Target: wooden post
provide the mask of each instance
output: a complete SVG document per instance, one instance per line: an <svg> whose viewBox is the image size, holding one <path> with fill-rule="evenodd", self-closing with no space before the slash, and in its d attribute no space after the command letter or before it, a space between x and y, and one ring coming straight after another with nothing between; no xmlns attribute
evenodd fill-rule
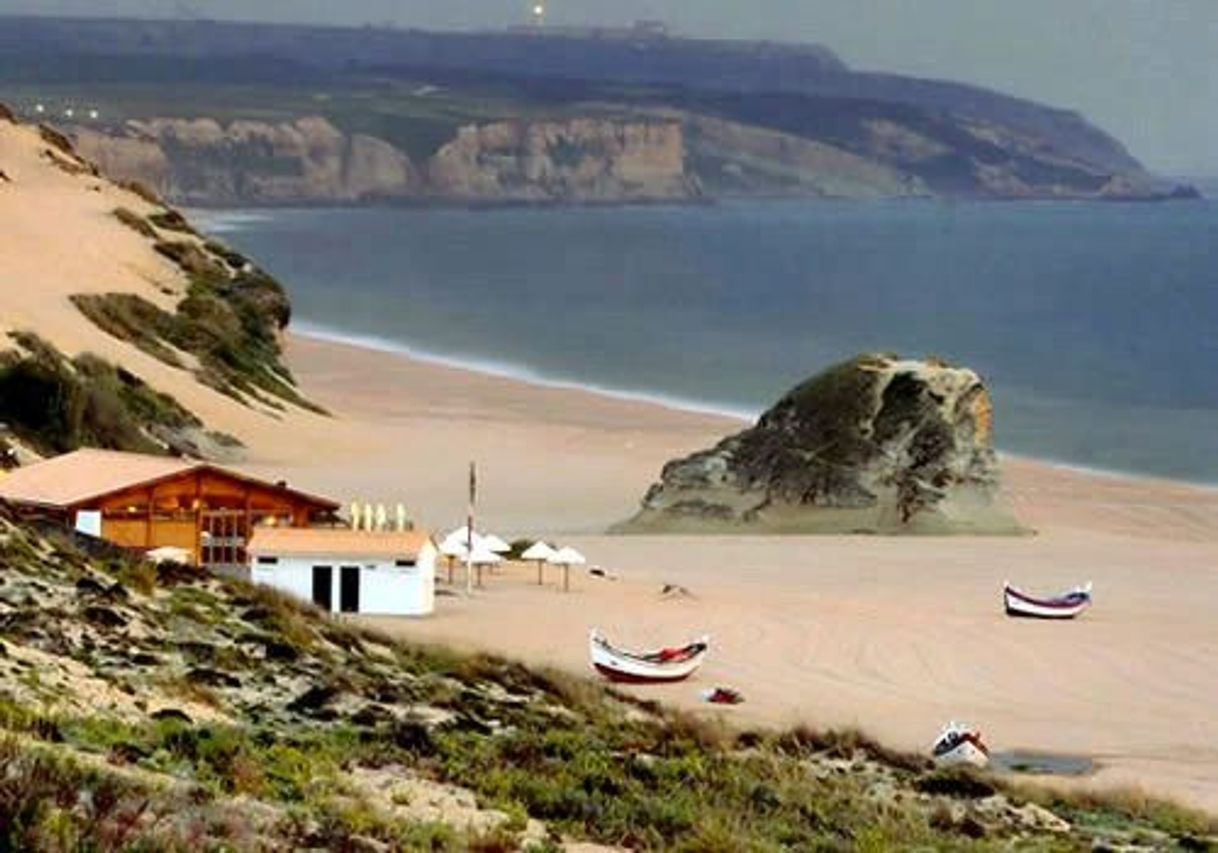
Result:
<svg viewBox="0 0 1218 853"><path fill-rule="evenodd" d="M203 530L202 521L203 517L201 479L201 475L196 472L195 479L195 494L192 504L192 510L194 514L194 561L196 567L202 567L203 563L202 546L202 534Z"/></svg>
<svg viewBox="0 0 1218 853"><path fill-rule="evenodd" d="M543 585L543 561L539 559L537 562L537 567L538 577L537 581L538 585Z"/></svg>
<svg viewBox="0 0 1218 853"><path fill-rule="evenodd" d="M472 595L473 574L472 557L475 516L476 494L476 464L471 460L469 467L469 484L467 524L466 581L466 589L467 595Z"/></svg>
<svg viewBox="0 0 1218 853"><path fill-rule="evenodd" d="M569 576L570 564L564 562L563 566L564 570L564 579L563 586L564 592L569 592Z"/></svg>
<svg viewBox="0 0 1218 853"><path fill-rule="evenodd" d="M149 489L146 507L145 540L145 547L149 549L154 548L153 541L153 516L155 504L155 487Z"/></svg>

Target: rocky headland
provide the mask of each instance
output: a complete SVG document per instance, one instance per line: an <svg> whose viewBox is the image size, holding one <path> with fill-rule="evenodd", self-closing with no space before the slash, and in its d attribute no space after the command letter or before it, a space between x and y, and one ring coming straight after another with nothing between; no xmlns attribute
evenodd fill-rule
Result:
<svg viewBox="0 0 1218 853"><path fill-rule="evenodd" d="M728 438L712 448L668 463L643 500L639 514L619 527L620 532L989 533L1020 533L1020 525L998 503L999 472L993 444L993 408L989 393L976 372L934 360L905 360L891 355L864 355L830 368L792 390L761 416L756 425Z"/></svg>

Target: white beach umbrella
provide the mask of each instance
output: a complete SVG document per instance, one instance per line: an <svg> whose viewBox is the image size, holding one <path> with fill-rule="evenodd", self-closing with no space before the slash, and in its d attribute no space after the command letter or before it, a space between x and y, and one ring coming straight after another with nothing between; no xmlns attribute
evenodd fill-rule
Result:
<svg viewBox="0 0 1218 853"><path fill-rule="evenodd" d="M522 559L528 560L549 561L558 553L556 550L543 541L537 541L522 553Z"/></svg>
<svg viewBox="0 0 1218 853"><path fill-rule="evenodd" d="M567 546L559 549L549 561L552 563L569 566L572 565L583 565L587 563L586 558L579 551L569 546Z"/></svg>
<svg viewBox="0 0 1218 853"><path fill-rule="evenodd" d="M469 557L470 562L476 565L493 565L502 562L502 557L497 553L486 546L485 543L476 543Z"/></svg>
<svg viewBox="0 0 1218 853"><path fill-rule="evenodd" d="M470 540L468 526L462 526L449 532L443 541L448 542L457 542L464 546L466 546ZM475 548L482 542L484 537L474 529L472 540Z"/></svg>
<svg viewBox="0 0 1218 853"><path fill-rule="evenodd" d="M558 550L549 562L563 566L564 572L564 591L569 591L569 571L571 565L583 565L587 562L585 557L578 551L572 547L566 546Z"/></svg>
<svg viewBox="0 0 1218 853"><path fill-rule="evenodd" d="M468 558L468 563L477 569L477 586L481 589L483 577L482 571L484 567L497 565L502 561L502 557L489 548L484 542L476 542Z"/></svg>
<svg viewBox="0 0 1218 853"><path fill-rule="evenodd" d="M538 576L538 585L542 585L543 581L543 566L545 562L551 561L553 557L557 554L557 551L543 541L537 541L522 553L521 558L527 560L534 560L537 562Z"/></svg>
<svg viewBox="0 0 1218 853"><path fill-rule="evenodd" d="M502 538L492 533L483 534L483 544L490 550L496 553L501 554L507 553L512 550L512 546Z"/></svg>
<svg viewBox="0 0 1218 853"><path fill-rule="evenodd" d="M467 553L467 549L464 541L459 541L454 537L450 536L441 543L438 550L441 555L447 559L448 567L448 581L451 586L453 582L454 564L457 559L464 560Z"/></svg>

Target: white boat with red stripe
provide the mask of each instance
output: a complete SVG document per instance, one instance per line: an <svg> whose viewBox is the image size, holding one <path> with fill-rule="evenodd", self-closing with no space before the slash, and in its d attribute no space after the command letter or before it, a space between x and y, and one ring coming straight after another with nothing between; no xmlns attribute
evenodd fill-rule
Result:
<svg viewBox="0 0 1218 853"><path fill-rule="evenodd" d="M989 764L990 751L982 739L980 731L968 725L953 721L947 724L940 733L932 747L932 756L938 766L947 766L963 764L984 768Z"/></svg>
<svg viewBox="0 0 1218 853"><path fill-rule="evenodd" d="M1092 586L1090 582L1054 597L1042 598L1034 596L1013 586L1008 582L1004 582L1004 605L1007 616L1046 619L1073 619L1091 606L1092 600Z"/></svg>
<svg viewBox="0 0 1218 853"><path fill-rule="evenodd" d="M596 629L592 629L589 640L591 664L594 669L609 680L622 683L649 684L678 682L689 678L704 662L709 646L709 637L703 636L683 646L657 649L652 651L638 652L627 651L615 647Z"/></svg>

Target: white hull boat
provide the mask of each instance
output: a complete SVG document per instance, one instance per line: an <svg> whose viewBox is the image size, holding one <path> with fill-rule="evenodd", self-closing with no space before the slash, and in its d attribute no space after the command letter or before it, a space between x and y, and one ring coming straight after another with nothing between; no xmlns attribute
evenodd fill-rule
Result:
<svg viewBox="0 0 1218 853"><path fill-rule="evenodd" d="M615 648L598 630L592 629L589 640L591 665L594 669L609 680L622 683L648 684L677 682L687 679L702 665L709 647L709 638L704 636L684 646L644 652L631 652Z"/></svg>
<svg viewBox="0 0 1218 853"><path fill-rule="evenodd" d="M1038 598L1018 589L1007 582L1004 586L1004 603L1005 611L1009 616L1048 619L1073 619L1091 606L1092 600L1092 585L1089 583L1052 598Z"/></svg>
<svg viewBox="0 0 1218 853"><path fill-rule="evenodd" d="M932 755L936 764L940 766L968 765L983 768L989 764L989 750L982 740L980 732L967 725L951 722L943 729L932 748Z"/></svg>

